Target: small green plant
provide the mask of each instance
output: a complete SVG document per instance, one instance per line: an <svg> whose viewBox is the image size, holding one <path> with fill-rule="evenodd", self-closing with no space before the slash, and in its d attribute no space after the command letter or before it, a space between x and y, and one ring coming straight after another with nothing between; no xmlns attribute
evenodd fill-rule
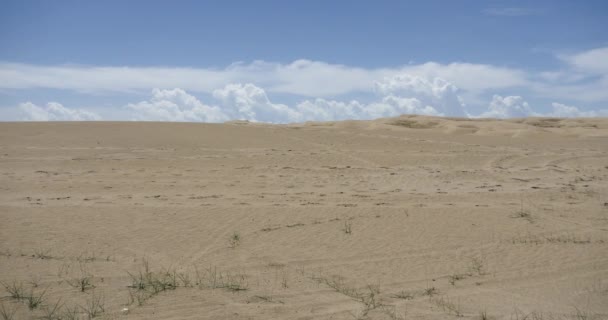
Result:
<svg viewBox="0 0 608 320"><path fill-rule="evenodd" d="M86 290L95 288L95 287L91 282L91 277L87 275L88 276L83 276L70 280L67 281L68 284L73 287L76 288L82 292L85 292Z"/></svg>
<svg viewBox="0 0 608 320"><path fill-rule="evenodd" d="M345 221L343 230L345 234L349 234L348 235L352 234L352 223L348 221Z"/></svg>
<svg viewBox="0 0 608 320"><path fill-rule="evenodd" d="M80 319L79 314L79 308L77 307L70 307L66 306L61 314L60 319L63 320L78 320Z"/></svg>
<svg viewBox="0 0 608 320"><path fill-rule="evenodd" d="M46 292L46 289L40 293L39 294L35 294L33 290L34 289L32 289L29 295L25 297L26 304L30 310L33 310L41 306L43 302L44 296Z"/></svg>
<svg viewBox="0 0 608 320"><path fill-rule="evenodd" d="M59 314L59 312L63 305L61 302L61 299L51 306L44 306L42 309L44 313L41 319L48 320L58 320L63 319Z"/></svg>
<svg viewBox="0 0 608 320"><path fill-rule="evenodd" d="M448 282L453 286L455 286L457 281L465 279L468 275L469 274L453 274L448 276Z"/></svg>
<svg viewBox="0 0 608 320"><path fill-rule="evenodd" d="M394 298L406 300L410 300L414 299L415 296L414 293L403 290L391 296L395 297Z"/></svg>
<svg viewBox="0 0 608 320"><path fill-rule="evenodd" d="M234 232L229 239L229 243L231 248L235 248L240 245L241 241L241 236L238 232Z"/></svg>
<svg viewBox="0 0 608 320"><path fill-rule="evenodd" d="M462 312L461 311L460 305L455 303L446 296L441 296L441 297L434 299L431 300L433 303L440 307L446 312L450 314L452 314L458 317L462 317L464 316Z"/></svg>
<svg viewBox="0 0 608 320"><path fill-rule="evenodd" d="M434 286L432 287L428 287L423 290L423 295L431 297L437 294L439 294L439 290L435 287Z"/></svg>
<svg viewBox="0 0 608 320"><path fill-rule="evenodd" d="M285 273L282 274L281 285L283 289L289 288L288 287L288 281L287 274Z"/></svg>
<svg viewBox="0 0 608 320"><path fill-rule="evenodd" d="M35 250L34 251L34 255L33 253L32 257L40 259L50 259L53 257L50 255L50 251L49 249L45 249L39 248Z"/></svg>
<svg viewBox="0 0 608 320"><path fill-rule="evenodd" d="M5 289L9 294L11 298L17 300L21 300L25 298L26 296L22 283L17 284L17 282L13 280L12 284L9 284L2 282L2 284L5 288Z"/></svg>
<svg viewBox="0 0 608 320"><path fill-rule="evenodd" d="M535 222L532 216L531 213L528 212L524 210L523 205L523 200L521 200L520 210L516 212L513 216L515 218L522 218L526 220L531 223Z"/></svg>
<svg viewBox="0 0 608 320"><path fill-rule="evenodd" d="M88 317L90 319L96 318L105 312L105 303L103 297L104 296L99 296L94 293L93 293L90 300L88 300L84 306L81 306L81 308L85 313Z"/></svg>
<svg viewBox="0 0 608 320"><path fill-rule="evenodd" d="M488 311L483 310L485 311L480 312L480 320L489 320L490 318L490 317L487 312Z"/></svg>
<svg viewBox="0 0 608 320"><path fill-rule="evenodd" d="M486 273L484 260L481 258L473 257L471 260L470 265L469 267L471 271L478 274L479 275L485 275Z"/></svg>

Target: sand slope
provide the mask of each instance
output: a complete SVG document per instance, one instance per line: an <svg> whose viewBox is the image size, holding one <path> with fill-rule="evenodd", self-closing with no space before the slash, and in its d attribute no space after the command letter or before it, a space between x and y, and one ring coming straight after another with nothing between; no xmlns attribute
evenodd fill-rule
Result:
<svg viewBox="0 0 608 320"><path fill-rule="evenodd" d="M6 286L21 286L27 295L44 293L42 306L30 311L23 299L12 299L4 289L3 310L15 311L15 320L43 316L59 300L59 315L78 307L76 315L85 318L86 304L99 298L105 309L97 317L111 319L440 319L456 318L479 319L483 311L492 319L584 319L608 319L608 119L554 119L476 120L406 116L387 120L271 125L237 122L222 124L153 123L0 123L0 279ZM77 286L78 279L90 280L83 293ZM141 273L141 290L131 287Z"/></svg>

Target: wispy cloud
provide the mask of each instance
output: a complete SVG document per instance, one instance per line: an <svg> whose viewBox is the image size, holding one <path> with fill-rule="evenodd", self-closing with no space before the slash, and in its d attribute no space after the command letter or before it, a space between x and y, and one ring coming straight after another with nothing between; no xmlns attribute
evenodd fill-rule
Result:
<svg viewBox="0 0 608 320"><path fill-rule="evenodd" d="M181 88L189 91L211 93L215 90L231 83L252 83L265 88L270 92L312 97L329 97L358 92L374 92L375 82L387 77L405 73L428 78L438 77L448 80L464 90L480 91L488 89L505 88L527 84L524 71L485 64L463 63L442 64L433 62L389 68L379 68L371 69L307 60L297 60L287 64L256 61L249 64L235 64L223 69L152 67L110 67L88 66L42 66L26 64L0 63L0 89L25 89L46 88L92 92L99 91L126 92L136 90L150 90L154 88Z"/></svg>
<svg viewBox="0 0 608 320"><path fill-rule="evenodd" d="M538 10L529 8L517 7L490 7L492 8L487 8L482 11L486 15L514 17L531 15L538 14Z"/></svg>

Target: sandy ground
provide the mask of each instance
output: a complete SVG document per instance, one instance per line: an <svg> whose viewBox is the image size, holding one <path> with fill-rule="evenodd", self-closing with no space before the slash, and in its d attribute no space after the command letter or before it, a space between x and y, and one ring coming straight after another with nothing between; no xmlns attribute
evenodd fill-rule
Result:
<svg viewBox="0 0 608 320"><path fill-rule="evenodd" d="M0 251L1 311L18 320L39 317L121 319L450 319L608 319L608 119L570 119L471 120L405 116L391 119L286 125L270 125L239 122L220 124L151 123L0 123Z"/></svg>

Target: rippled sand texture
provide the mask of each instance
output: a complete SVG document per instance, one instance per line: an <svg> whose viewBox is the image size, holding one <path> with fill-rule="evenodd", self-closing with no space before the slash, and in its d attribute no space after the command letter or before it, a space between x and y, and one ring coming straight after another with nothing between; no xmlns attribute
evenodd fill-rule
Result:
<svg viewBox="0 0 608 320"><path fill-rule="evenodd" d="M447 319L460 317L466 319L542 319L606 319L608 315L608 119L562 119L474 120L406 116L386 120L272 125L237 122L222 124L147 123L0 123L0 279L4 284L0 311L13 312L16 320L48 315L56 305L56 314L105 319ZM43 292L42 302L30 310L31 302ZM10 297L9 291L21 292L23 297Z"/></svg>

